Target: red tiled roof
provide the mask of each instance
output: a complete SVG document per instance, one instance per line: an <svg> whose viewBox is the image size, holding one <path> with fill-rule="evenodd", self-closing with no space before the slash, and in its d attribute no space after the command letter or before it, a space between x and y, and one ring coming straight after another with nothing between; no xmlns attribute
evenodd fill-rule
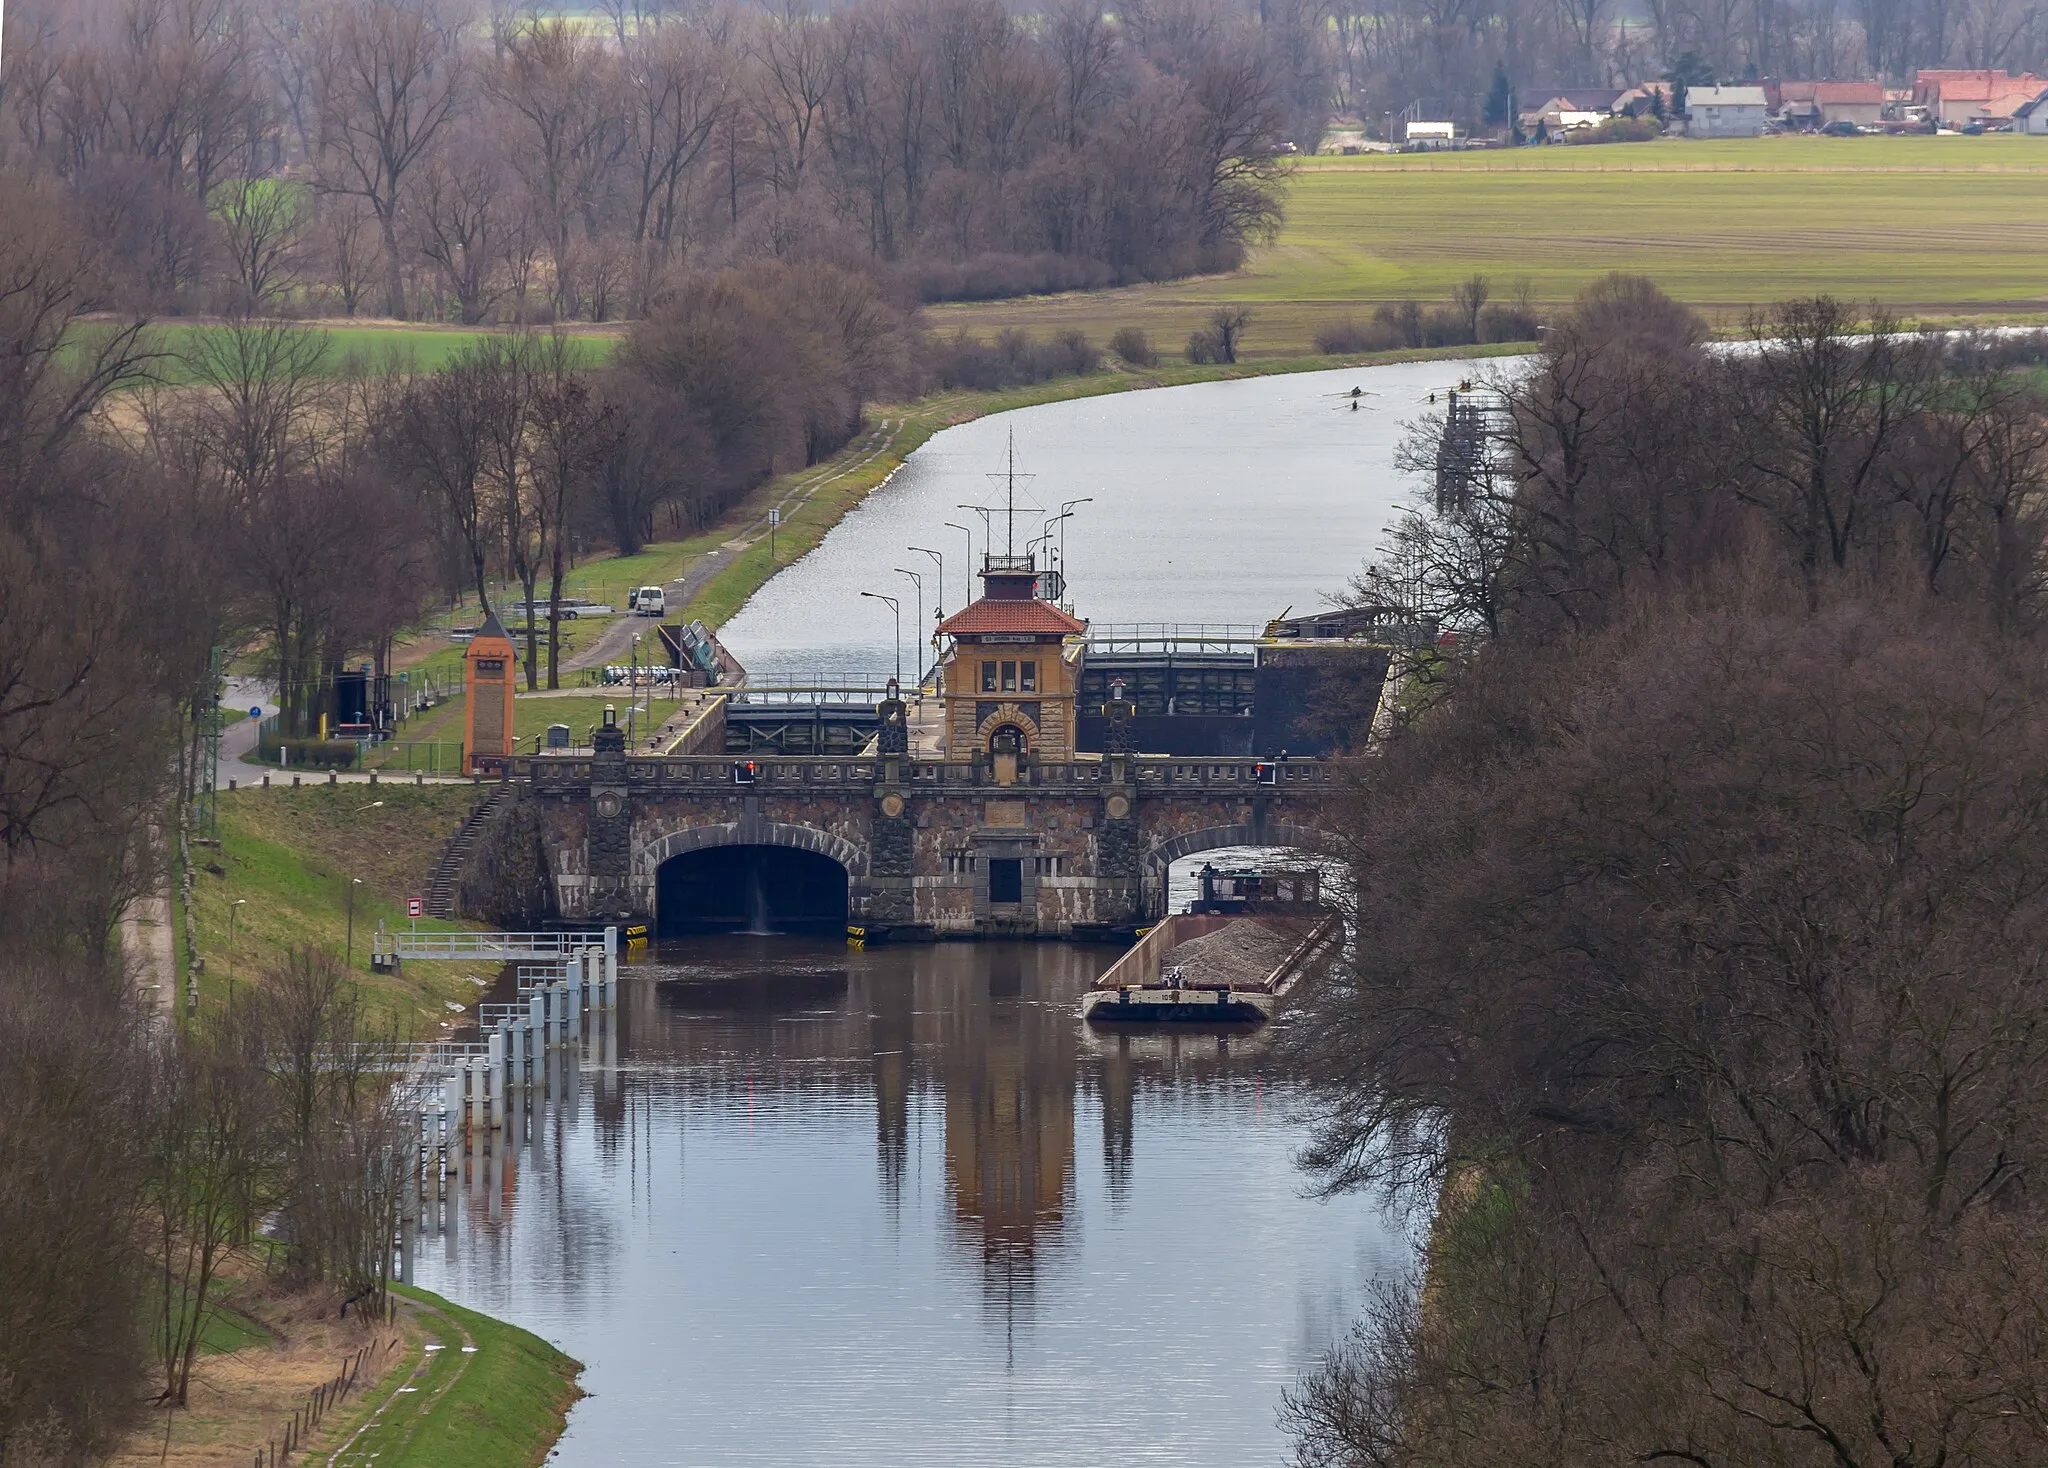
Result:
<svg viewBox="0 0 2048 1468"><path fill-rule="evenodd" d="M1882 83L1874 81L1823 81L1815 84L1813 100L1820 105L1881 105L1885 99L1885 90Z"/></svg>
<svg viewBox="0 0 2048 1468"><path fill-rule="evenodd" d="M1004 600L984 598L974 602L939 625L938 631L948 635L1002 634L1077 635L1086 630L1086 624L1068 615L1049 603L1037 600Z"/></svg>

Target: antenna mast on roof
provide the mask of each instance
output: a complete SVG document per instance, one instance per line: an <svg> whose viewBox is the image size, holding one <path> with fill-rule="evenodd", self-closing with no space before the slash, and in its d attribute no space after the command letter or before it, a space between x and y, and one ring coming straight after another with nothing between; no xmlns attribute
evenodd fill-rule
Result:
<svg viewBox="0 0 2048 1468"><path fill-rule="evenodd" d="M1010 427L1008 437L1008 462L1006 470L1001 473L986 475L994 483L1000 483L1005 487L1007 498L1006 559L1014 558L1014 518L1016 510L1015 495L1019 476L1015 468L1014 443L1014 427ZM1021 476L1027 483L1037 476L1027 473Z"/></svg>

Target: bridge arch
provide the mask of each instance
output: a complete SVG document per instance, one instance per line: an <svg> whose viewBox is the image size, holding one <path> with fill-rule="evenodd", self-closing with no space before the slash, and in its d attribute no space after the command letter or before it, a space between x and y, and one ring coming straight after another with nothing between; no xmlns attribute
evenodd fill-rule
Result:
<svg viewBox="0 0 2048 1468"><path fill-rule="evenodd" d="M655 931L664 936L689 932L813 932L841 930L852 915L865 884L868 861L865 849L831 832L800 825L745 819L673 831L650 841L635 855L636 872Z"/></svg>
<svg viewBox="0 0 2048 1468"><path fill-rule="evenodd" d="M651 840L635 854L636 875L649 879L672 857L719 846L779 846L811 852L838 862L854 880L866 877L868 864L866 850L830 832L806 826L775 822L757 821L693 826Z"/></svg>
<svg viewBox="0 0 2048 1468"><path fill-rule="evenodd" d="M1335 844L1333 837L1316 829L1277 821L1239 823L1198 829L1169 838L1150 848L1145 856L1151 873L1163 877L1168 868L1181 858L1220 848L1255 846L1292 847L1318 853L1328 853Z"/></svg>

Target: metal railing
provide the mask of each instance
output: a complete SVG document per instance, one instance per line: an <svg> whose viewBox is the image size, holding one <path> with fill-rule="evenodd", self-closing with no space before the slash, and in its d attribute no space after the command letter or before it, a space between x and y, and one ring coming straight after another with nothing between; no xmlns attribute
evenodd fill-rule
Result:
<svg viewBox="0 0 2048 1468"><path fill-rule="evenodd" d="M565 959L577 951L598 948L610 954L618 951L616 926L597 931L500 932L417 932L405 930L379 930L371 936L374 957L433 961L450 960L482 960L513 961L529 958Z"/></svg>
<svg viewBox="0 0 2048 1468"><path fill-rule="evenodd" d="M1264 639L1264 626L1259 624L1197 623L1148 623L1108 624L1090 624L1085 637L1089 651L1100 653L1161 651L1227 651L1251 647Z"/></svg>
<svg viewBox="0 0 2048 1468"><path fill-rule="evenodd" d="M883 762L875 755L850 758L729 754L722 757L634 758L627 762L627 782L642 794L657 797L665 789L748 793L762 789L838 789L872 783L882 777ZM1128 756L1127 779L1146 786L1265 786L1282 790L1327 782L1332 768L1326 763L1309 759L1263 760L1251 757L1204 758L1152 755ZM1102 786L1111 781L1110 756L1088 756L1064 762L1028 762L1015 787L998 787L992 769L982 764L937 761L908 756L900 763L898 779L914 786L1034 789ZM558 757L514 760L514 777L532 780L537 791L586 792L594 769L589 758ZM746 766L746 779L735 778L738 768Z"/></svg>

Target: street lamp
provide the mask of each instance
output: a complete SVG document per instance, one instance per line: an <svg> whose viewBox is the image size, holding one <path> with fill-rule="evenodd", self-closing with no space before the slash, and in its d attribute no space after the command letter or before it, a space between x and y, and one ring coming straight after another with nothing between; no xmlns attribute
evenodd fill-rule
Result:
<svg viewBox="0 0 2048 1468"><path fill-rule="evenodd" d="M229 1003L232 1008L235 981L232 971L234 955L234 939L238 908L246 903L248 899L237 899L229 904L229 929L226 950L226 955L229 968L229 978L230 988Z"/></svg>
<svg viewBox="0 0 2048 1468"><path fill-rule="evenodd" d="M895 569L898 574L902 574L910 578L916 586L917 613L914 625L918 630L921 638L924 624L923 614L922 581L920 573L899 567ZM924 669L922 650L923 645L920 641L917 645L917 656L916 683L921 688Z"/></svg>
<svg viewBox="0 0 2048 1468"><path fill-rule="evenodd" d="M1078 505L1095 502L1093 496L1061 502L1061 519L1059 545L1058 549L1060 570L1064 589L1065 571L1064 528L1064 520L1071 517L1074 510Z"/></svg>
<svg viewBox="0 0 2048 1468"><path fill-rule="evenodd" d="M345 955L345 968L352 968L353 911L354 899L354 888L362 884L362 879L351 879L347 888L347 935Z"/></svg>
<svg viewBox="0 0 2048 1468"><path fill-rule="evenodd" d="M629 666L628 730L626 744L629 751L635 747L635 719L638 695L638 669L637 656L642 634L636 632L632 637Z"/></svg>
<svg viewBox="0 0 2048 1468"><path fill-rule="evenodd" d="M983 506L961 503L955 507L979 514L984 521L984 545L986 554L992 554L992 509ZM971 537L970 539L970 560L971 558Z"/></svg>
<svg viewBox="0 0 2048 1468"><path fill-rule="evenodd" d="M860 595L865 598L875 599L887 603L891 608L895 618L895 671L896 681L900 688L901 674L900 614L900 602L898 598L863 590Z"/></svg>
<svg viewBox="0 0 2048 1468"><path fill-rule="evenodd" d="M909 546L905 548L925 555L933 559L937 566L935 595L934 620L942 620L944 616L943 607L944 586L943 581L943 555L937 550L914 546Z"/></svg>
<svg viewBox="0 0 2048 1468"><path fill-rule="evenodd" d="M970 605L974 599L972 588L972 536L971 529L956 522L944 522L945 528L959 530L965 535L967 543L967 551L964 576L965 588L962 606Z"/></svg>

